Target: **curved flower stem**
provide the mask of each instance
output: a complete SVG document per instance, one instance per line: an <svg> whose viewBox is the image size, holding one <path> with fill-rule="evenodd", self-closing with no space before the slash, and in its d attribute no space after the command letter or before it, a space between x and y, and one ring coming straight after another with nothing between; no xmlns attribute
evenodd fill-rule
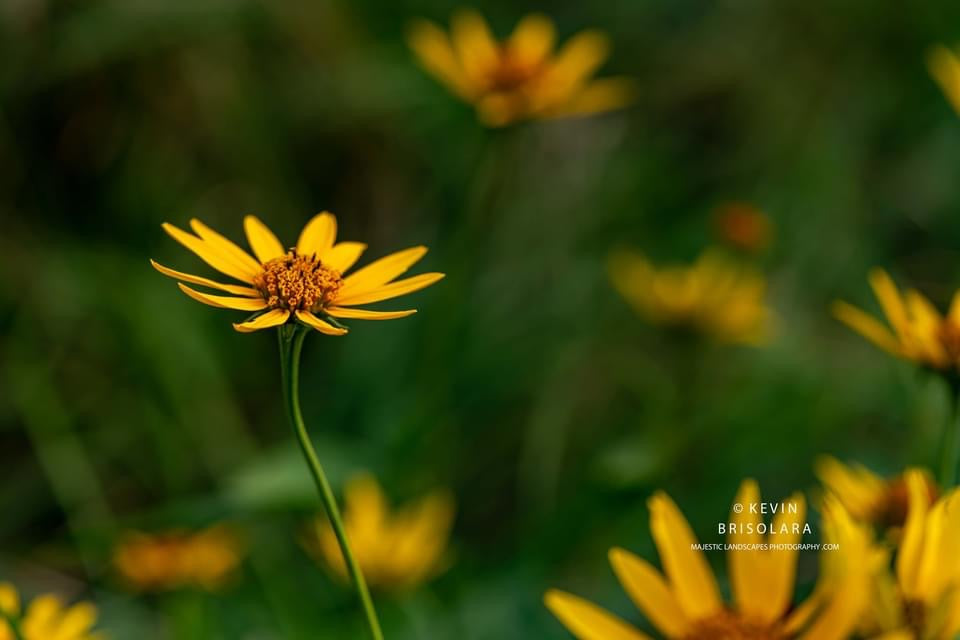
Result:
<svg viewBox="0 0 960 640"><path fill-rule="evenodd" d="M945 426L944 436L942 442L942 459L940 473L940 483L942 491L946 491L953 487L957 484L957 473L960 462L960 396L956 385L951 383L952 395L952 413L951 418Z"/></svg>
<svg viewBox="0 0 960 640"><path fill-rule="evenodd" d="M299 371L300 359L304 338L311 329L298 325L283 325L278 332L283 381L284 396L288 415L307 464L315 482L327 515L333 528L353 584L362 603L370 635L375 640L383 640L383 635L365 579L351 549L336 500L329 482L317 456L304 423L299 402Z"/></svg>

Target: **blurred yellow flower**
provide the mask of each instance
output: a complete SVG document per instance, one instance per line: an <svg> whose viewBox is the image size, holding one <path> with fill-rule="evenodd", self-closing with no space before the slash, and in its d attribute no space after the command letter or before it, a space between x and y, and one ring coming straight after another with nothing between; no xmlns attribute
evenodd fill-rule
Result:
<svg viewBox="0 0 960 640"><path fill-rule="evenodd" d="M935 502L931 499L925 474L917 470L907 470L906 483L909 499L909 509L894 567L895 578L886 571L877 572L871 601L869 630L878 634L875 640L953 640L960 631L960 517L960 489L954 489Z"/></svg>
<svg viewBox="0 0 960 640"><path fill-rule="evenodd" d="M730 260L715 251L707 251L691 266L654 267L643 255L622 251L614 254L609 261L609 272L613 285L636 311L654 323L690 328L722 342L760 344L766 340L770 332L772 313L764 304L766 282L762 275Z"/></svg>
<svg viewBox="0 0 960 640"><path fill-rule="evenodd" d="M97 617L97 609L91 604L84 601L67 607L57 596L48 594L37 597L28 605L25 612L21 612L20 597L15 587L8 583L0 582L0 640L14 640L18 638L25 640L103 640L105 636L93 630ZM20 632L17 636L11 628L9 621L13 621Z"/></svg>
<svg viewBox="0 0 960 640"><path fill-rule="evenodd" d="M441 273L427 273L399 280L394 280L424 256L428 249L420 246L394 253L378 260L343 278L343 273L352 267L366 248L365 244L357 242L336 242L336 218L324 211L311 219L304 228L295 247L286 250L275 235L256 217L248 215L244 220L246 236L256 258L194 218L190 224L196 236L167 223L162 226L166 232L212 267L244 284L223 284L205 278L176 271L151 260L151 264L163 274L179 280L179 288L189 296L211 306L253 312L252 318L234 325L237 331L250 332L296 321L329 335L342 335L348 332L333 319L385 320L403 317L416 313L414 309L399 311L375 311L351 307L393 298L425 288L443 277ZM183 282L228 292L231 296L211 295L186 286Z"/></svg>
<svg viewBox="0 0 960 640"><path fill-rule="evenodd" d="M747 505L761 505L758 485L748 479L742 483L734 505L728 525L728 544L745 545L727 554L734 603L727 605L722 601L718 584L693 532L675 503L662 491L649 500L652 533L664 568L663 574L647 561L619 548L611 549L610 560L618 579L634 603L665 637L687 640L768 639L840 640L849 637L867 603L870 570L867 537L840 507L829 510L824 525L824 539L842 546L842 552L831 553L813 595L797 608L792 607L798 550L805 528L805 502L799 493L788 499L768 526L760 513ZM649 640L649 636L586 600L562 591L550 590L545 597L546 605L579 640ZM787 546L761 548L761 544Z"/></svg>
<svg viewBox="0 0 960 640"><path fill-rule="evenodd" d="M586 115L618 109L632 101L635 91L632 80L623 78L592 79L594 73L609 56L609 39L597 30L584 31L574 36L555 54L555 26L547 16L532 14L522 19L507 40L499 43L492 34L485 19L474 10L463 10L453 15L449 37L437 24L422 19L413 23L408 33L408 43L423 67L458 97L475 106L480 119L488 126L497 127L528 119Z"/></svg>
<svg viewBox="0 0 960 640"><path fill-rule="evenodd" d="M762 252L770 246L773 236L773 226L768 216L756 207L748 203L742 202L730 202L717 207L714 213L714 222L717 234L724 243L737 249L752 253Z"/></svg>
<svg viewBox="0 0 960 640"><path fill-rule="evenodd" d="M437 491L392 513L383 491L372 476L364 474L353 478L346 487L344 516L346 533L351 542L354 554L370 585L390 590L401 590L415 587L444 570L444 555L447 549L454 512L453 499L447 491ZM325 518L318 518L312 524L305 541L308 551L319 561L325 563L343 577L348 577L334 532Z"/></svg>
<svg viewBox="0 0 960 640"><path fill-rule="evenodd" d="M870 284L893 331L865 312L843 301L834 302L833 309L834 316L882 349L900 358L937 370L955 373L960 361L960 291L954 297L947 315L943 317L929 300L914 289L908 289L903 297L888 274L880 268L871 270L869 278Z"/></svg>
<svg viewBox="0 0 960 640"><path fill-rule="evenodd" d="M908 507L907 487L904 473L892 478L883 478L860 464L847 465L830 456L822 456L815 462L815 472L824 486L825 492L835 497L846 509L854 519L883 528L897 528L902 527L906 519ZM933 500L938 496L938 489L933 477L925 470L921 474L925 481L928 493Z"/></svg>
<svg viewBox="0 0 960 640"><path fill-rule="evenodd" d="M223 586L236 571L241 561L243 553L242 545L237 535L227 526L217 525L198 532L189 532L180 530L154 534L135 532L129 534L115 547L113 559L116 569L125 582L132 588L139 591L161 591L189 587L215 590Z"/></svg>
<svg viewBox="0 0 960 640"><path fill-rule="evenodd" d="M960 59L954 51L942 45L938 45L931 49L927 59L928 67L933 78L940 86L943 92L956 112L960 115Z"/></svg>

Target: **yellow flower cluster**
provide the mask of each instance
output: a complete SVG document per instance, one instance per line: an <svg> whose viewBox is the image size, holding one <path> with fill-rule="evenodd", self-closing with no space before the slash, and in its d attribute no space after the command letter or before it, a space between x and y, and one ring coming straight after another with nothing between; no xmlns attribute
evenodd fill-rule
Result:
<svg viewBox="0 0 960 640"><path fill-rule="evenodd" d="M104 636L93 630L97 619L97 611L93 605L83 602L68 606L58 596L51 594L42 595L32 600L23 611L20 596L14 585L0 581L0 640L100 640L104 640Z"/></svg>

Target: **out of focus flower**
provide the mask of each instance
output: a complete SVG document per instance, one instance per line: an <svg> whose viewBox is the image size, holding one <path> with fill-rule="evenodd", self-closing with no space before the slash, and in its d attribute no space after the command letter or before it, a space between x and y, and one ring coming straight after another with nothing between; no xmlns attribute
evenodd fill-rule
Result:
<svg viewBox="0 0 960 640"><path fill-rule="evenodd" d="M364 474L353 478L346 487L344 516L345 530L363 574L371 585L389 590L401 590L415 587L442 571L454 514L453 500L447 491L434 492L393 512L381 488L372 476ZM347 578L345 565L333 530L324 518L318 518L312 524L305 541L307 549L319 561L328 565L340 576Z"/></svg>
<svg viewBox="0 0 960 640"><path fill-rule="evenodd" d="M834 302L833 309L835 317L888 353L923 366L946 373L955 374L960 363L960 295L956 295L946 316L942 315L927 298L914 289L908 289L903 297L888 274L880 268L871 271L869 278L870 284L893 331L889 329L871 315L843 301Z"/></svg>
<svg viewBox="0 0 960 640"><path fill-rule="evenodd" d="M714 222L718 236L724 243L739 250L751 253L760 253L770 246L773 236L773 226L768 216L751 204L742 202L730 202L717 207L714 213Z"/></svg>
<svg viewBox="0 0 960 640"><path fill-rule="evenodd" d="M894 577L885 571L877 572L867 632L877 634L874 640L953 640L960 631L960 542L960 490L954 489L935 502L931 499L925 475L919 471L911 470L906 473L906 484L909 497L909 509L895 565Z"/></svg>
<svg viewBox="0 0 960 640"><path fill-rule="evenodd" d="M15 587L8 583L0 582L0 640L14 640L18 638L25 640L103 640L105 636L93 630L97 617L97 610L91 603L83 602L68 606L59 597L49 594L39 596L27 605L25 612L21 611L20 597ZM18 634L10 627L11 622L17 626Z"/></svg>
<svg viewBox="0 0 960 640"><path fill-rule="evenodd" d="M908 493L904 473L889 479L881 477L860 464L847 465L830 456L823 456L815 463L815 472L824 486L825 492L835 497L846 509L854 519L882 528L897 528L902 527L906 519L908 508ZM927 471L920 471L932 500L938 495L938 489L935 481Z"/></svg>
<svg viewBox="0 0 960 640"><path fill-rule="evenodd" d="M242 559L243 547L237 535L228 526L218 525L198 532L176 531L154 534L135 532L128 535L114 549L114 564L119 574L129 586L138 591L162 591L188 587L216 590L225 584L234 574Z"/></svg>
<svg viewBox="0 0 960 640"><path fill-rule="evenodd" d="M722 342L760 344L769 336L772 313L764 303L766 283L762 275L723 256L715 251L707 251L691 266L654 267L643 255L629 252L616 252L609 261L609 273L614 286L636 311L654 323L689 328Z"/></svg>
<svg viewBox="0 0 960 640"><path fill-rule="evenodd" d="M329 335L342 335L348 332L333 319L387 320L408 316L417 310L379 311L352 308L357 305L372 303L397 297L429 286L443 277L441 273L427 273L399 280L394 280L424 256L428 249L421 246L394 253L378 260L345 277L343 273L352 267L366 248L365 244L357 242L336 242L336 218L326 211L311 219L304 228L295 247L286 250L275 235L255 216L245 216L244 225L248 241L256 258L194 218L190 224L196 236L167 223L162 226L166 232L212 267L244 284L224 284L202 277L180 272L150 261L158 271L180 281L179 288L189 296L211 306L251 312L251 317L233 326L238 331L249 332L297 322ZM187 286L183 282L227 292L229 296L207 294Z"/></svg>
<svg viewBox="0 0 960 640"><path fill-rule="evenodd" d="M610 561L625 591L646 617L666 638L681 638L685 640L766 639L842 640L850 635L867 603L871 565L866 536L840 507L829 511L824 526L824 539L842 546L826 563L819 582L812 596L797 608L792 607L796 575L797 547L805 530L805 507L802 495L793 495L782 508L768 525L751 505L760 505L759 489L754 481L743 481L730 517L728 543L749 546L731 551L727 556L734 602L724 604L716 579L690 527L675 503L662 492L650 498L651 530L664 568L662 573L647 561L621 549L610 550ZM551 590L545 596L546 605L575 636L583 640L649 640L648 636L617 617L583 599L561 591Z"/></svg>
<svg viewBox="0 0 960 640"><path fill-rule="evenodd" d="M938 45L931 50L927 59L928 67L933 78L940 86L943 92L956 112L960 115L960 59L954 51L942 45Z"/></svg>
<svg viewBox="0 0 960 640"><path fill-rule="evenodd" d="M528 119L586 115L618 109L632 101L635 91L633 81L623 78L593 79L594 73L609 56L609 39L597 30L584 31L576 35L555 53L555 28L550 18L537 14L529 15L520 21L509 38L502 42L496 40L484 18L477 11L465 10L453 15L449 34L432 22L420 20L412 24L408 34L408 43L423 67L462 100L474 105L481 120L489 126L497 127Z"/></svg>

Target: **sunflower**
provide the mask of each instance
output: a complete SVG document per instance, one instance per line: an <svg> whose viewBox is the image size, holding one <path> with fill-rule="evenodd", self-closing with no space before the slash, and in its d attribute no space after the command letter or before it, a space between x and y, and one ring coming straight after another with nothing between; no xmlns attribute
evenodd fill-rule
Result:
<svg viewBox="0 0 960 640"><path fill-rule="evenodd" d="M392 511L381 487L371 475L363 474L351 479L345 490L345 528L357 560L370 585L387 590L404 590L413 588L442 571L454 513L453 500L447 491L433 492L412 503ZM340 576L346 580L347 571L333 530L325 518L317 518L312 524L304 542L313 557L331 567Z"/></svg>
<svg viewBox="0 0 960 640"><path fill-rule="evenodd" d="M453 15L449 37L437 24L422 19L413 23L408 31L408 43L423 67L458 97L474 106L482 122L491 127L505 126L521 120L593 114L618 109L633 99L634 89L632 81L623 78L591 79L595 71L608 57L610 47L607 37L598 31L584 31L574 36L554 54L556 36L554 24L545 15L531 14L522 19L507 40L498 43L485 20L477 11L465 10Z"/></svg>
<svg viewBox="0 0 960 640"><path fill-rule="evenodd" d="M960 632L960 524L960 489L954 489L936 501L931 499L924 473L918 470L908 470L905 475L909 501L909 509L894 567L894 576L885 571L876 573L869 625L876 634L875 640L953 640Z"/></svg>
<svg viewBox="0 0 960 640"><path fill-rule="evenodd" d="M626 301L639 313L654 323L691 329L721 342L759 344L769 337L772 314L764 302L766 284L762 275L733 261L716 251L707 251L691 266L654 267L644 255L628 251L620 251L613 254L609 261L609 272L612 283Z"/></svg>
<svg viewBox="0 0 960 640"><path fill-rule="evenodd" d="M799 493L791 497L780 511L768 526L750 505L760 505L759 488L752 479L742 482L736 501L729 525L728 544L747 545L730 551L728 559L734 603L724 604L715 578L690 526L674 502L662 491L649 500L652 533L664 567L663 574L647 561L617 547L610 552L610 563L629 596L664 637L681 640L839 640L848 636L855 626L868 598L867 546L864 535L840 507L830 509L824 528L824 537L843 546L843 553L833 553L812 596L797 608L792 607L797 559L797 546L804 532L805 502ZM546 605L576 637L582 640L649 640L649 636L586 600L561 591L551 590L545 596Z"/></svg>
<svg viewBox="0 0 960 640"><path fill-rule="evenodd" d="M947 315L943 316L927 298L914 289L910 289L902 296L892 279L884 270L878 268L871 271L869 278L870 284L893 331L865 312L843 301L836 301L833 306L834 316L880 348L895 356L934 370L955 375L960 364L960 291L955 295Z"/></svg>
<svg viewBox="0 0 960 640"><path fill-rule="evenodd" d="M113 556L114 566L127 585L138 591L163 591L186 587L198 587L209 590L215 590L224 584L235 572L242 559L242 545L233 531L224 525L217 525L198 532L178 530L154 534L135 532L127 534L116 546Z"/></svg>
<svg viewBox="0 0 960 640"><path fill-rule="evenodd" d="M841 502L854 519L879 527L899 529L905 522L908 509L908 494L904 473L888 479L882 477L860 464L847 465L830 456L822 456L815 462L815 472L823 485L826 492ZM938 494L938 486L929 472L921 471L929 495L934 500Z"/></svg>
<svg viewBox="0 0 960 640"><path fill-rule="evenodd" d="M97 617L97 610L91 603L82 602L67 607L59 597L51 594L41 595L29 603L25 612L21 611L20 597L15 587L8 583L0 582L0 640L13 640L18 637L24 640L103 640L104 636L93 631ZM17 626L17 635L10 627L11 622Z"/></svg>
<svg viewBox="0 0 960 640"><path fill-rule="evenodd" d="M940 85L941 89L956 112L960 115L960 57L952 50L942 45L938 45L931 49L927 59L928 67L933 78Z"/></svg>
<svg viewBox="0 0 960 640"><path fill-rule="evenodd" d="M165 222L162 229L216 270L244 284L224 284L202 277L177 271L151 260L151 264L160 272L179 281L178 285L184 293L198 301L211 306L253 312L253 316L232 326L239 332L250 332L296 321L327 335L342 335L348 332L335 319L388 320L412 315L417 310L379 311L353 308L359 305L390 299L425 288L444 277L442 273L427 273L399 280L395 280L424 256L428 249L420 246L397 252L375 261L347 276L342 275L353 266L367 247L359 242L336 242L336 218L325 211L312 218L303 229L295 246L286 250L274 234L255 216L249 215L244 218L245 233L256 258L197 219L189 221L194 235ZM189 287L185 283L226 292L229 296L208 294Z"/></svg>

